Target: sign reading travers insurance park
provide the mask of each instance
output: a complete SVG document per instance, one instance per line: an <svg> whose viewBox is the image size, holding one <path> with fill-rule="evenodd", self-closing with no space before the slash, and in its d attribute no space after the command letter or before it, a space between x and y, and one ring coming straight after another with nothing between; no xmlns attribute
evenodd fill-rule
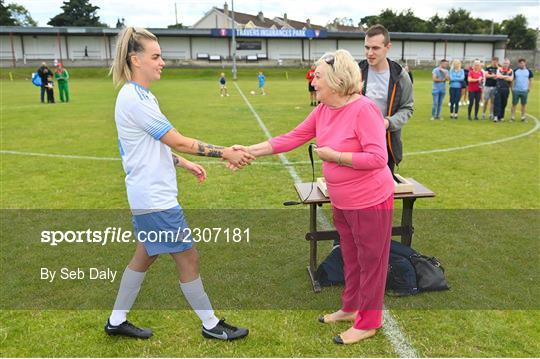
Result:
<svg viewBox="0 0 540 359"><path fill-rule="evenodd" d="M303 30L291 29L235 29L236 33L236 37L264 37L287 38L319 38L326 37L327 35L326 31L322 30L308 29ZM219 37L232 37L232 29L211 29L212 36Z"/></svg>

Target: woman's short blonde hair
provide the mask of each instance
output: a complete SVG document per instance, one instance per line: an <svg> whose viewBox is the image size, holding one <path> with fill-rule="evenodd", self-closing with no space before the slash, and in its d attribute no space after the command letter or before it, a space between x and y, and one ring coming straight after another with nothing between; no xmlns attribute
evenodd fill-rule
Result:
<svg viewBox="0 0 540 359"><path fill-rule="evenodd" d="M123 29L119 34L117 39L115 56L109 73L113 78L113 83L117 86L127 81L130 81L132 76L131 62L130 57L135 54L143 52L144 48L142 44L142 40L158 41L155 35L143 28L131 27L131 26Z"/></svg>
<svg viewBox="0 0 540 359"><path fill-rule="evenodd" d="M452 62L451 68L454 69L460 69L461 67L461 60L457 59L454 59Z"/></svg>
<svg viewBox="0 0 540 359"><path fill-rule="evenodd" d="M329 71L326 72L326 81L331 89L343 96L351 95L356 93L360 93L361 89L361 72L358 64L352 56L347 50L340 49L335 52L325 54L316 62L316 66L323 64L330 67Z"/></svg>

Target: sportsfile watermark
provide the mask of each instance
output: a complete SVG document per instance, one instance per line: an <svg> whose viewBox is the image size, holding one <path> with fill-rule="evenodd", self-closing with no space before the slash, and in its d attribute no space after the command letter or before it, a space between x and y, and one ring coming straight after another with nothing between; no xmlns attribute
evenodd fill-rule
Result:
<svg viewBox="0 0 540 359"><path fill-rule="evenodd" d="M89 228L85 230L42 230L40 238L40 242L51 246L57 246L61 244L87 243L98 244L103 246L112 243L132 243L136 242L161 243L176 243L180 242L185 243L215 243L219 242L230 243L249 243L250 239L250 228L236 228L207 227L201 228L197 227L193 228L179 228L175 231L168 230L152 231L141 230L134 233L130 230L125 230L120 227L108 227L103 230L93 230Z"/></svg>
<svg viewBox="0 0 540 359"><path fill-rule="evenodd" d="M320 268L329 268L327 258L333 255L334 240L323 240L323 233L333 230L331 209L327 207L318 208L328 221L317 220L316 230L322 232L315 251L309 209L301 206L291 209L185 209L185 225L161 228L150 221L149 227L135 226L130 210L0 210L0 309L111 309L125 269L135 252L139 241L180 243L154 246L144 242L144 248L171 247L180 251L193 247L199 252L201 277L216 310L234 309L333 310L338 303L343 286L323 286L320 293L314 294L311 277L306 269L311 263L317 276ZM503 310L540 309L540 270L538 259L540 251L540 210L438 210L415 208L411 231L397 231L392 238L396 242L412 234L411 248L428 257L436 257L443 268L449 290L422 293L405 297L385 296L385 305L392 309L442 309L446 310L489 309ZM188 303L179 299L178 272L172 257L163 253L149 270L136 303L138 309L189 309ZM393 226L400 225L402 217L401 209L395 209ZM175 229L171 231L143 231L147 229ZM192 245L182 245L190 239Z"/></svg>

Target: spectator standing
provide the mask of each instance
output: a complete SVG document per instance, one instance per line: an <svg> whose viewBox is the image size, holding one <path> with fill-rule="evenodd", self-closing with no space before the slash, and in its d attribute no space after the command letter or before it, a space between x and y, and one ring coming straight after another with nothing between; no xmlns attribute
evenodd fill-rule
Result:
<svg viewBox="0 0 540 359"><path fill-rule="evenodd" d="M459 105L461 93L461 89L462 83L465 77L464 71L461 67L461 61L458 59L454 59L452 63L451 68L449 72L450 94L450 117L454 119L458 118Z"/></svg>
<svg viewBox="0 0 540 359"><path fill-rule="evenodd" d="M62 63L58 63L57 66L56 70L54 74L54 77L58 85L58 89L60 97L61 102L69 102L69 92L68 83L69 75L68 71L64 68L63 67Z"/></svg>
<svg viewBox="0 0 540 359"><path fill-rule="evenodd" d="M310 97L310 105L312 106L316 106L317 104L316 93L315 89L312 85L312 82L315 76L315 67L316 66L312 65L309 70L306 74L306 78L308 82L308 90Z"/></svg>
<svg viewBox="0 0 540 359"><path fill-rule="evenodd" d="M37 73L41 80L41 88L40 95L41 103L45 103L45 95L47 92L48 78L50 74L50 71L45 62L43 62L40 67L37 71Z"/></svg>
<svg viewBox="0 0 540 359"><path fill-rule="evenodd" d="M400 163L403 151L402 147L401 134L402 129L412 115L414 107L413 92L413 87L407 72L397 63L391 60L387 56L392 45L388 31L384 26L378 24L368 28L364 41L364 48L366 59L359 63L363 81L362 94L374 101L384 117L388 157L388 166L393 173L394 167Z"/></svg>
<svg viewBox="0 0 540 359"><path fill-rule="evenodd" d="M496 83L497 85L496 77L497 71L499 67L499 57L493 57L490 66L485 68L485 84L483 93L484 97L484 104L482 116L482 120L485 120L486 116L486 111L488 111L489 120L493 120L494 103L496 91Z"/></svg>
<svg viewBox="0 0 540 359"><path fill-rule="evenodd" d="M507 57L503 63L502 67L498 69L496 77L497 81L497 87L494 106L494 115L493 122L500 122L504 121L505 110L506 108L511 84L514 79L513 71L510 67L510 61Z"/></svg>
<svg viewBox="0 0 540 359"><path fill-rule="evenodd" d="M220 89L220 93L221 97L228 96L229 96L228 90L226 86L226 81L225 74L222 72L219 79Z"/></svg>
<svg viewBox="0 0 540 359"><path fill-rule="evenodd" d="M266 80L264 75L262 71L260 71L258 75L258 79L259 85L260 94L264 96L265 95L266 95L264 88L265 86L265 82Z"/></svg>
<svg viewBox="0 0 540 359"><path fill-rule="evenodd" d="M481 85L484 78L484 74L482 70L481 62L479 60L475 60L473 64L473 68L469 71L468 78L469 106L468 104L468 120L471 121L471 111L474 104L474 120L478 120L478 113L479 107L481 100L482 89Z"/></svg>
<svg viewBox="0 0 540 359"><path fill-rule="evenodd" d="M525 59L522 58L518 60L518 67L514 71L514 83L512 91L513 96L512 99L511 117L511 121L514 121L517 103L521 101L521 121L524 122L526 121L526 107L527 103L528 95L532 87L533 74L531 70L527 68Z"/></svg>
<svg viewBox="0 0 540 359"><path fill-rule="evenodd" d="M448 65L448 61L444 59L440 61L439 66L433 69L432 74L432 79L433 83L432 88L433 101L432 110L432 115L431 120L442 120L441 116L441 111L446 89L445 85L447 80L449 80L448 70L447 69Z"/></svg>
<svg viewBox="0 0 540 359"><path fill-rule="evenodd" d="M54 89L53 74L50 70L46 72L46 78L45 85L47 97L47 103L55 103L54 94Z"/></svg>

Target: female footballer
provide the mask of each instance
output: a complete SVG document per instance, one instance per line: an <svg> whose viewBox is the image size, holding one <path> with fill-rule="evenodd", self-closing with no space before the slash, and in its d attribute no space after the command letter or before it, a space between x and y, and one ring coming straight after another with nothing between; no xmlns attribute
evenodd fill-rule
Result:
<svg viewBox="0 0 540 359"><path fill-rule="evenodd" d="M159 43L153 34L142 28L127 27L119 33L115 56L110 72L116 86L123 84L116 101L115 118L118 134L118 143L126 176L125 180L129 205L132 210L135 233L139 239L134 255L123 274L113 310L105 327L105 332L111 335L120 335L144 339L153 335L150 329L140 328L127 321L127 314L136 299L147 270L160 254L169 253L174 260L179 274L179 286L188 302L202 322L202 335L207 338L234 340L248 335L248 329L235 327L216 317L199 275L199 255L189 238L163 238L159 241L145 241L138 234L174 232L188 227L177 198L178 193L175 167L181 167L195 175L201 182L205 180L206 173L203 167L173 153L172 150L196 155L221 158L228 161L231 169L242 168L255 158L246 152L209 144L181 135L161 112L156 98L149 90L150 83L160 79L164 64Z"/></svg>

